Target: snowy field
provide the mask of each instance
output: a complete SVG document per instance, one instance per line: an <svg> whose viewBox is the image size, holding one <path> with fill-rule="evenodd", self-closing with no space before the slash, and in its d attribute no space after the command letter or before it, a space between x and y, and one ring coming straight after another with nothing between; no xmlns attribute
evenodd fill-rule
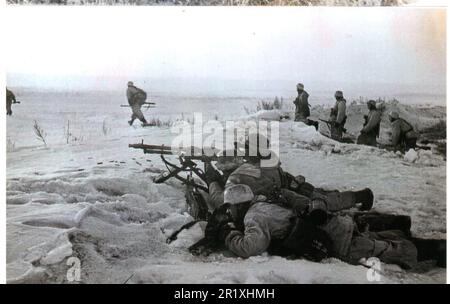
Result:
<svg viewBox="0 0 450 304"><path fill-rule="evenodd" d="M30 90L15 90L21 104L13 106L13 116L7 119L7 282L12 283L67 283L68 259L73 256L81 260L81 283L369 283L365 266L352 266L335 259L315 263L304 260L292 260L264 255L245 260L219 252L208 257L194 257L185 249L202 235L200 224L182 233L177 241L169 245L164 241L169 234L191 219L186 212L183 185L174 179L160 185L152 183L151 178L165 169L158 155L144 155L141 151L127 148L129 143L170 144L175 135L166 126L154 127L128 126L129 109L120 107L125 101L124 92L37 92ZM295 175L302 174L315 186L343 190L371 187L375 194L375 210L412 216L414 235L435 238L446 238L446 162L443 156L433 151L420 151L408 158L375 148L337 143L323 136L310 127L286 119L280 122L280 158L283 168ZM153 118L165 121L190 118L193 111L202 111L207 118L222 120L239 118L244 125L246 120L263 118L276 119L282 114L276 111L245 114L244 106L253 111L259 99L245 97L172 96L160 93L151 95L158 108L143 110L148 120ZM425 264L412 271L404 271L393 265L382 265L380 283L443 283L447 279L445 270ZM424 107L389 104L388 108L397 108L406 119L414 120L417 128L422 129L447 119L445 106ZM349 108L348 130L357 136L366 108L356 105ZM35 120L46 134L46 146L36 138L33 129ZM330 110L319 105L312 110L313 117L326 118ZM386 140L386 118L384 114L382 139ZM285 112L291 110L291 98L286 98Z"/></svg>

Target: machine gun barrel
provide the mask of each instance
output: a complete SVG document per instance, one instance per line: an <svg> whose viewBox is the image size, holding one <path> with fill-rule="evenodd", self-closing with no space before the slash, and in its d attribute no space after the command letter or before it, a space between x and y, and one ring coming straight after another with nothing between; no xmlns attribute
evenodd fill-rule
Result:
<svg viewBox="0 0 450 304"><path fill-rule="evenodd" d="M186 160L216 161L219 159L216 154L216 150L213 150L213 155L209 155L212 153L207 153L201 148L196 147L192 146L188 147L181 147L173 150L171 146L159 145L152 145L140 143L138 144L129 144L129 148L142 149L145 154L175 155L179 156Z"/></svg>

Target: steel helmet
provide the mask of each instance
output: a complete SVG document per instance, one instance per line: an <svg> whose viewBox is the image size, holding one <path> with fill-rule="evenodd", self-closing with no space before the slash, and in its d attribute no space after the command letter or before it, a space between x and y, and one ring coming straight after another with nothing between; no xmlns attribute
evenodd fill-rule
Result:
<svg viewBox="0 0 450 304"><path fill-rule="evenodd" d="M392 111L389 113L389 117L393 118L394 119L398 119L399 117L399 116L398 112L394 111Z"/></svg>
<svg viewBox="0 0 450 304"><path fill-rule="evenodd" d="M248 185L242 184L237 184L226 188L224 194L224 203L227 204L232 204L232 205L251 201L254 197L254 195L251 189Z"/></svg>
<svg viewBox="0 0 450 304"><path fill-rule="evenodd" d="M127 86L133 86L134 85L132 81L128 81Z"/></svg>
<svg viewBox="0 0 450 304"><path fill-rule="evenodd" d="M336 91L335 94L335 98L343 98L343 92L341 91Z"/></svg>
<svg viewBox="0 0 450 304"><path fill-rule="evenodd" d="M304 89L304 85L302 83L298 83L297 86L297 90L303 90Z"/></svg>
<svg viewBox="0 0 450 304"><path fill-rule="evenodd" d="M375 107L376 107L376 102L373 100L369 100L367 103L367 105L371 105Z"/></svg>

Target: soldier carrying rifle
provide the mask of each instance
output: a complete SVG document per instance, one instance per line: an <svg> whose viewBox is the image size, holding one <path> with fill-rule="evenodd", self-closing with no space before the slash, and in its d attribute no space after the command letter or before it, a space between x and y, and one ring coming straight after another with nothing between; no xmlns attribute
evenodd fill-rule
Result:
<svg viewBox="0 0 450 304"><path fill-rule="evenodd" d="M330 113L330 120L331 124L330 128L331 138L342 142L342 138L344 131L344 127L347 118L346 113L346 101L344 98L342 91L336 91L334 97L335 95L336 102Z"/></svg>
<svg viewBox="0 0 450 304"><path fill-rule="evenodd" d="M128 102L132 110L131 120L127 122L131 126L136 118L138 118L144 125L148 123L144 116L141 110L142 105L146 103L145 102L147 98L147 93L143 90L135 86L134 86L133 82L129 81L127 85L128 87L126 92L127 96Z"/></svg>

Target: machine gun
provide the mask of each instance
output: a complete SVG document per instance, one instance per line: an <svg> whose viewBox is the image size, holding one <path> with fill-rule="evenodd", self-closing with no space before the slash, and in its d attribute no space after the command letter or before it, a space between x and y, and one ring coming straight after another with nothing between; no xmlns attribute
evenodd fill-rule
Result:
<svg viewBox="0 0 450 304"><path fill-rule="evenodd" d="M190 181L186 178L179 175L182 172L188 172L192 180L192 173L196 175L206 184L206 179L204 171L197 166L199 165L193 161L196 160L206 163L204 164L219 160L216 154L216 150L212 156L207 155L204 150L194 147L180 148L180 151L172 151L171 146L159 145L150 145L142 143L138 144L129 144L129 148L142 149L145 154L159 154L168 171L154 179L154 183L162 183L173 177L181 181L186 184L189 183L202 190L208 192L208 188L203 185L194 183L193 180ZM165 157L165 155L178 155L180 166L174 164L168 161Z"/></svg>
<svg viewBox="0 0 450 304"><path fill-rule="evenodd" d="M171 146L157 145L152 145L144 144L143 141L138 144L129 144L129 148L142 149L145 154L159 154L168 171L164 172L153 179L154 183L162 183L173 177L179 180L186 185L186 189L185 193L188 206L188 212L192 215L194 219L201 220L205 220L210 216L207 205L200 191L209 192L205 174L205 169L202 170L194 160L201 161L206 165L211 162L219 160L216 154L217 151L213 150L213 155L209 155L202 149L194 147L189 147L172 150ZM175 164L166 159L166 155L173 155L178 157L180 165ZM181 176L180 173L187 173L187 176ZM195 174L200 179L200 183L194 176Z"/></svg>

